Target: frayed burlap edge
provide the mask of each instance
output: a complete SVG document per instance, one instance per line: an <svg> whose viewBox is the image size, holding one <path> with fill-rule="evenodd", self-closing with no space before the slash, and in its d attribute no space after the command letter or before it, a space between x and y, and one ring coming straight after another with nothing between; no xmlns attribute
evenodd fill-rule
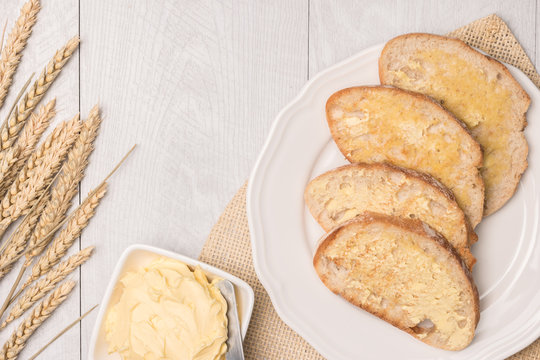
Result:
<svg viewBox="0 0 540 360"><path fill-rule="evenodd" d="M540 76L529 58L505 22L494 14L478 20L466 26L460 28L447 35L458 38L472 46L480 49L496 59L512 65L523 71L533 82L538 87L540 87Z"/></svg>

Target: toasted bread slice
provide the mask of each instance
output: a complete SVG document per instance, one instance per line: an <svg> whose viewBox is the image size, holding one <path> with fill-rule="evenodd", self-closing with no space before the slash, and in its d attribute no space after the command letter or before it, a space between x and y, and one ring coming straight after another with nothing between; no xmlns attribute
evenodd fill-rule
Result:
<svg viewBox="0 0 540 360"><path fill-rule="evenodd" d="M522 130L526 125L525 114L530 104L530 97L512 76L506 67L497 61L478 52L460 40L431 34L407 34L393 39L386 44L379 61L379 71L381 83L419 92L430 96L439 101L458 118L467 124L473 136L480 144L484 151L484 161L482 170L485 186L485 216L489 215L503 206L513 195L522 174L527 167L528 144Z"/></svg>
<svg viewBox="0 0 540 360"><path fill-rule="evenodd" d="M427 223L444 236L464 260L470 269L476 261L470 250L469 245L476 241L476 235L470 226L463 212L448 189L434 178L426 174L388 164L378 163L369 164L358 163L340 167L323 174L310 181L305 191L305 201L311 213L323 228L328 231L366 211L370 211L389 215L419 219Z"/></svg>
<svg viewBox="0 0 540 360"><path fill-rule="evenodd" d="M472 341L479 317L479 301L477 291L467 267L444 238L422 221L371 213L365 213L338 227L323 238L318 247L313 261L315 269L323 283L333 292L343 297L349 302L366 310L428 344L445 350L459 350L464 348Z"/></svg>
<svg viewBox="0 0 540 360"><path fill-rule="evenodd" d="M467 216L473 228L480 222L483 212L484 189L483 182L478 169L482 162L481 148L459 121L437 103L423 95L389 87L375 86L371 87L365 86L340 90L330 97L326 105L327 118L332 136L341 152L352 162L389 162L396 165L428 173L448 187L454 194L458 203Z"/></svg>

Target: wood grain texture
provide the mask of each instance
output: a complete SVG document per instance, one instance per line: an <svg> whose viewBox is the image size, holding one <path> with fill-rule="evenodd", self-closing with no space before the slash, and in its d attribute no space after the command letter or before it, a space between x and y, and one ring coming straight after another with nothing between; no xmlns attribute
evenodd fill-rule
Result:
<svg viewBox="0 0 540 360"><path fill-rule="evenodd" d="M101 300L109 276L124 249L134 243L146 243L196 257L217 218L238 187L244 182L267 135L274 116L300 89L307 79L307 2L274 1L270 2L236 1L140 1L122 0L81 2L81 110L84 115L98 100L102 106L104 121L82 188L83 195L96 185L134 143L140 144L132 156L111 180L110 190L90 226L82 235L83 246L97 245L95 257L82 270L83 295L82 307L83 311ZM88 352L87 345L96 316L94 312L83 323L83 356Z"/></svg>
<svg viewBox="0 0 540 360"><path fill-rule="evenodd" d="M39 74L58 48L62 47L72 36L78 34L78 0L73 0L42 1L42 9L38 15L38 19L23 55L22 60L5 104L0 113L0 119L3 121L19 90L33 72ZM42 101L43 105L55 96L57 100L56 107L58 113L47 132L43 135L43 139L57 123L63 120L67 120L77 113L79 108L79 80L78 69L79 55L77 51L50 89ZM77 287L59 310L46 322L36 332L21 353L19 358L28 358L50 339L54 335L80 314L80 295ZM55 345L45 351L42 356L43 359L78 359L80 355L80 330L77 326L59 340ZM7 32L17 17L24 0L0 1L0 24L8 19ZM4 297L12 283L17 271L12 271L9 276L0 282L0 294ZM0 341L2 345L15 327L19 324L20 320L13 323L0 333ZM74 280L80 279L78 273L74 273L70 278ZM72 251L77 250L77 245Z"/></svg>
<svg viewBox="0 0 540 360"><path fill-rule="evenodd" d="M536 69L540 69L540 14L540 0L536 0L535 29L534 33L535 43L535 53L533 58L531 55L531 59L535 65ZM532 36L532 33L531 35L528 36Z"/></svg>
<svg viewBox="0 0 540 360"><path fill-rule="evenodd" d="M78 288L63 307L30 341L22 356L27 358L59 329L101 300L110 274L123 250L132 243L146 243L196 257L211 227L230 198L247 177L268 134L274 117L298 92L308 78L327 67L369 46L377 44L404 32L421 31L444 33L491 13L496 13L508 23L538 68L540 64L540 39L536 31L540 12L540 0L512 2L502 0L452 1L411 0L352 1L329 2L324 0L270 1L204 1L55 0L45 1L7 100L8 106L32 70L38 72L55 50L80 29L81 40L80 63L78 52L45 98L57 97L58 121L66 119L80 109L83 119L95 102L101 103L104 122L80 192L83 199L134 143L140 144L133 155L112 179L109 192L76 248L97 245L96 254L82 269L80 296ZM40 358L46 359L86 359L95 312L51 346ZM0 1L0 20L9 19L8 31L24 0ZM0 283L0 293L5 293L9 278ZM7 338L9 330L0 333L0 340Z"/></svg>
<svg viewBox="0 0 540 360"><path fill-rule="evenodd" d="M382 43L398 35L409 32L430 32L444 34L485 16L496 13L508 24L534 63L536 56L535 34L537 33L536 16L536 0L525 0L517 2L511 2L503 0L484 0L464 1L460 0L444 1L430 1L420 0L402 1L396 0L366 1L344 0L337 3L321 0L310 0L310 63L309 70L311 76L333 64L350 56L370 46Z"/></svg>

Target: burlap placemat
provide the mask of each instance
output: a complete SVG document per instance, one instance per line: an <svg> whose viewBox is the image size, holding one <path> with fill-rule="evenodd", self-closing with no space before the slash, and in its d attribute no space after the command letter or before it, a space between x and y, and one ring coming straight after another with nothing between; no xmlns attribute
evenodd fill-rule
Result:
<svg viewBox="0 0 540 360"><path fill-rule="evenodd" d="M278 317L266 292L258 280L253 267L250 237L246 213L246 184L244 184L227 206L217 223L212 229L200 255L200 260L225 270L243 279L251 285L255 293L255 304L252 317L244 343L245 359L323 359L311 346L292 330ZM491 15L454 31L449 35L457 37L471 45L481 49L497 59L516 66L529 76L536 85L540 87L540 77L533 65L506 24L497 15ZM510 359L540 360L540 339Z"/></svg>

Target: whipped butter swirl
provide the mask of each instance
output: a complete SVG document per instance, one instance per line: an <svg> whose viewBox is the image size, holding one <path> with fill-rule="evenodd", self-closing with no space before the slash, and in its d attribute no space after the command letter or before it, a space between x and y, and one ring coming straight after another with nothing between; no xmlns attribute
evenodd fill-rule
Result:
<svg viewBox="0 0 540 360"><path fill-rule="evenodd" d="M214 283L210 283L200 268L191 269L182 262L166 258L158 258L147 266L135 272L127 272L118 283L120 297L110 308L106 317L106 336L110 353L119 352L123 360L197 360L224 359L227 348L227 303Z"/></svg>

